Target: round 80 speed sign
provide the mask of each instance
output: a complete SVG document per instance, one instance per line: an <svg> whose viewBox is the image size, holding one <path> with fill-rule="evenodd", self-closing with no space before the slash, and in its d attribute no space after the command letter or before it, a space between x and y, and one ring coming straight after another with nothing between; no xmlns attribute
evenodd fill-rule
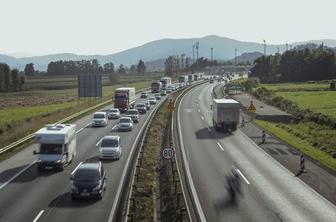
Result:
<svg viewBox="0 0 336 222"><path fill-rule="evenodd" d="M163 158L167 159L171 159L173 156L174 158L175 152L173 148L165 148L161 150L161 154Z"/></svg>

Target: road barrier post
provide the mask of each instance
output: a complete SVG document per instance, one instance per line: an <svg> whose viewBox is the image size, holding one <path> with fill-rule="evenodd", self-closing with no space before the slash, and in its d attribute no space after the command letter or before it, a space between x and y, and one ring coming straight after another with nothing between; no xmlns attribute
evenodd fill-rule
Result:
<svg viewBox="0 0 336 222"><path fill-rule="evenodd" d="M245 123L245 118L246 117L242 116L242 122L241 126L244 127Z"/></svg>
<svg viewBox="0 0 336 222"><path fill-rule="evenodd" d="M301 173L306 172L305 165L305 157L302 153L300 156L300 171Z"/></svg>
<svg viewBox="0 0 336 222"><path fill-rule="evenodd" d="M262 144L265 143L266 135L264 129L262 132L262 143L261 141Z"/></svg>

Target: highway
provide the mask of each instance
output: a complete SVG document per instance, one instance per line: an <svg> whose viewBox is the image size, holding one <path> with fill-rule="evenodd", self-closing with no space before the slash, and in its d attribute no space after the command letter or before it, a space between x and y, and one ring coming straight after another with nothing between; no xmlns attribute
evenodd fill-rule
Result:
<svg viewBox="0 0 336 222"><path fill-rule="evenodd" d="M130 153L133 153L136 139L143 128L145 122L155 106L151 105L151 111L144 115L140 115L140 119L138 124L134 124L134 129L130 132L117 132L115 126L118 120L109 120L108 126L100 128L92 128L90 125L92 114L88 115L74 122L77 126L77 154L73 162L65 168L64 172L45 171L47 172L38 173L34 162L36 158L32 153L36 148L35 144L31 145L9 158L0 163L1 170L0 175L0 222L13 221L20 222L37 221L110 221L115 212L117 202L115 201L117 193L120 194L121 183L122 177L125 177L125 167L130 161ZM122 157L116 161L102 161L107 175L107 188L102 200L72 200L70 193L71 186L70 175L80 163L88 159L98 159L99 152L96 144L106 135L112 135L117 134L121 136L123 151ZM112 105L103 109L103 111L112 106ZM142 100L137 97L137 101Z"/></svg>
<svg viewBox="0 0 336 222"><path fill-rule="evenodd" d="M178 125L180 133L182 153L185 153L185 162L190 170L190 186L195 189L194 198L200 207L200 215L204 215L203 221L321 221L335 221L336 215L336 207L326 200L274 160L238 129L235 133L216 132L212 127L211 94L214 84L207 83L194 88L183 97L178 108ZM242 182L243 194L236 203L232 202L227 191L226 176L230 174L232 169L236 170Z"/></svg>

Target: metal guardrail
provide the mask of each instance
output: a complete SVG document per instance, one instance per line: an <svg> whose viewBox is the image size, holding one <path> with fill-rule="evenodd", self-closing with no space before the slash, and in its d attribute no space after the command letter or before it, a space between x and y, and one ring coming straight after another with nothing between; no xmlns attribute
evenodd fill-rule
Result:
<svg viewBox="0 0 336 222"><path fill-rule="evenodd" d="M112 102L112 99L109 99L105 101L94 106L81 111L67 117L53 124L58 124L65 123L82 115L98 108ZM4 153L34 138L35 134L36 133L32 133L0 149L0 154ZM148 90L150 88L143 88L145 89L137 90L136 93L137 94L144 90Z"/></svg>

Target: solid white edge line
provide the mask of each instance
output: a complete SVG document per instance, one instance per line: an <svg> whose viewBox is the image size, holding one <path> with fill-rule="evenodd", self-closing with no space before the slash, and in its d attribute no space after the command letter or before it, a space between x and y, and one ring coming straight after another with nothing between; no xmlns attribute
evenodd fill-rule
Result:
<svg viewBox="0 0 336 222"><path fill-rule="evenodd" d="M220 143L218 141L217 144L220 148L223 152L224 150L224 149Z"/></svg>
<svg viewBox="0 0 336 222"><path fill-rule="evenodd" d="M122 176L119 183L117 192L114 199L113 203L108 220L108 222L112 222L117 208L118 203L121 193L122 187L123 187L126 175L130 162L131 158L133 155L134 149L139 137L145 126L147 122L148 120L149 122L149 118L148 117L142 126L142 127L137 135L135 139L129 155L128 156L125 166L123 171ZM153 108L150 114L150 116L153 112L153 110L158 107L155 105L154 109Z"/></svg>
<svg viewBox="0 0 336 222"><path fill-rule="evenodd" d="M80 162L77 166L71 173L72 176L83 162Z"/></svg>
<svg viewBox="0 0 336 222"><path fill-rule="evenodd" d="M33 221L33 222L37 222L40 217L41 217L44 212L44 210L41 210L34 220Z"/></svg>
<svg viewBox="0 0 336 222"><path fill-rule="evenodd" d="M0 186L0 190L2 189L15 179L19 176L25 171L35 164L37 161L36 159L35 161L34 161L30 164L20 171L7 181Z"/></svg>
<svg viewBox="0 0 336 222"><path fill-rule="evenodd" d="M249 186L250 183L247 179L241 172L239 169L237 169L235 170L237 171Z"/></svg>
<svg viewBox="0 0 336 222"><path fill-rule="evenodd" d="M188 93L184 95L181 100L178 107L178 113L177 118L179 135L181 144L181 148L183 160L186 170L187 176L189 183L190 188L193 196L199 216L201 220L202 221L206 221L199 199L196 190L195 185L194 185L187 159L184 147L183 139L180 121L180 108L183 101L185 97Z"/></svg>

